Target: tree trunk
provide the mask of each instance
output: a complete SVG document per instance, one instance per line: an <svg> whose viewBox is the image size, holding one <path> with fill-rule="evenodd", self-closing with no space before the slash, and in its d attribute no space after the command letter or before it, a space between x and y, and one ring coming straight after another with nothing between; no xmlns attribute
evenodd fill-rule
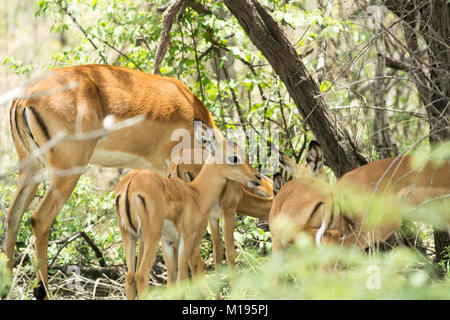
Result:
<svg viewBox="0 0 450 320"><path fill-rule="evenodd" d="M281 27L257 0L224 0L229 10L236 18L255 46L260 50L284 83L290 95L304 119L314 133L317 139L324 149L326 162L338 178L346 172L356 168L360 165L368 162L361 149L345 129L341 127L339 123L327 106L316 83L308 73L298 54L288 39Z"/></svg>
<svg viewBox="0 0 450 320"><path fill-rule="evenodd" d="M437 142L450 140L450 52L449 48L450 38L450 3L446 0L419 0L413 1L401 0L385 0L385 6L404 21L404 31L407 44L414 66L410 72L415 80L419 95L427 111L430 130L429 140L431 145ZM450 232L434 230L434 235L436 256L435 263L443 260L443 250L450 245ZM417 36L422 37L427 45L428 65L423 64L424 59L419 55ZM426 76L424 69L428 69L429 77Z"/></svg>
<svg viewBox="0 0 450 320"><path fill-rule="evenodd" d="M431 131L430 138L430 142L450 140L450 51L449 47L450 39L450 3L446 0L436 0L431 2L424 10L422 20L425 24L425 39L428 46L428 54L431 66L430 71L430 77L435 88L431 95L432 104L427 107L430 124L434 130Z"/></svg>

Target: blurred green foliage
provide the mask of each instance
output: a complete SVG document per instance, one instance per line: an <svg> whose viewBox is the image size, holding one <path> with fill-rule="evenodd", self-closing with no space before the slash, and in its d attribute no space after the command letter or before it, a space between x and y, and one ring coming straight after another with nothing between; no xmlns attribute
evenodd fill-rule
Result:
<svg viewBox="0 0 450 320"><path fill-rule="evenodd" d="M2 253L0 253L0 297L8 293L9 290L11 286L11 275L6 265L7 260L5 255Z"/></svg>

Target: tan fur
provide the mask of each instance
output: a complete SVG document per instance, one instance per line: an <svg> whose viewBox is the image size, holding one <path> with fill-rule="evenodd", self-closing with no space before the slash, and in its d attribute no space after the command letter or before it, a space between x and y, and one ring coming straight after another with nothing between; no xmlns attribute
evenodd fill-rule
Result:
<svg viewBox="0 0 450 320"><path fill-rule="evenodd" d="M199 249L201 240L206 230L209 214L213 205L219 198L227 179L246 184L251 182L257 186L260 182L260 177L255 169L251 167L240 149L235 145L233 150L223 152L225 159L231 154L237 154L246 161L241 164L216 164L208 161L218 159L210 155L198 174L192 182L186 183L176 176L167 178L148 170L131 171L117 186L116 195L117 212L120 223L120 228L127 259L128 269L126 287L127 299L135 299L136 289L140 298L148 286L148 274L154 262L159 240L163 238L164 245L174 250L164 251L166 263L168 268L168 284L174 283L176 277L178 281L187 279L188 262L195 273L203 270ZM144 250L135 272L133 265L135 258L135 247L138 236L142 238L140 250ZM172 238L164 237L164 221L173 226L172 231L178 235ZM136 202L130 201L129 213L132 219L128 219L125 199L136 199ZM173 246L168 246L167 241L173 241ZM176 270L178 264L178 276ZM199 264L192 268L195 263ZM145 199L145 203L140 199Z"/></svg>
<svg viewBox="0 0 450 320"><path fill-rule="evenodd" d="M332 208L329 204L331 201L331 194L322 165L323 161L323 153L319 145L315 143L314 147L310 147L306 158L308 165L298 165L285 156L282 159L283 166L287 169L294 178L283 185L274 199L269 218L269 225L272 239L273 251L278 252L286 246L294 241L297 234L302 231L306 232L314 237L317 231L320 227L324 216L330 217ZM339 237L339 234L330 230L325 235L325 241L334 237Z"/></svg>
<svg viewBox="0 0 450 320"><path fill-rule="evenodd" d="M379 160L360 167L345 174L338 180L337 187L352 188L357 188L361 191L380 196L398 195L406 200L412 205L417 205L428 199L450 194L450 162L446 161L440 166L434 166L431 162L427 162L423 167L416 170L412 169L410 163L411 158L409 156L399 157ZM395 214L391 218L389 223L385 223L374 230L370 230L368 237L367 231L362 227L366 214L365 212L360 212L355 215L350 215L345 212L341 212L341 218L346 217L348 221L351 221L351 226L346 222L341 223L341 232L344 236L344 245L348 246L352 246L356 244L363 248L385 240L397 230L401 225L402 217Z"/></svg>
<svg viewBox="0 0 450 320"><path fill-rule="evenodd" d="M259 187L255 188L251 188L230 180L227 181L218 201L218 206L212 207L215 212L211 212L209 225L213 241L213 253L216 269L217 270L222 263L223 257L223 247L219 227L219 217L223 218L223 233L224 237L226 258L229 266L235 268L235 262L234 227L237 214L245 215L265 220L269 220L269 214L273 199L272 183L270 179L263 178ZM183 178L187 174L192 177L196 177L201 168L201 165L185 164L179 164L177 173L178 177Z"/></svg>
<svg viewBox="0 0 450 320"><path fill-rule="evenodd" d="M431 162L427 162L421 169L413 170L410 165L410 156L379 160L360 167L347 173L338 180L336 186L332 189L326 184L315 177L306 175L306 167L290 165L297 172L302 172L303 176L287 183L283 186L274 200L271 212L270 222L274 251L281 249L285 244L293 241L293 236L300 231L307 231L314 237L322 224L326 225L326 231L324 235L324 242L340 243L348 247L358 246L363 249L383 241L400 228L402 220L398 210L393 210L389 220L370 227L364 227L364 222L366 218L366 211L352 213L343 211L340 207L340 201L345 201L345 198L358 197L358 192L362 192L379 197L393 197L402 198L412 205L417 205L427 200L450 194L450 164L448 160L439 166L434 166ZM324 203L320 208L324 211L311 215L313 210L318 207L318 203ZM279 229L274 222L276 216L282 218ZM292 234L289 238L285 229L290 227ZM280 234L284 234L284 242L279 241Z"/></svg>
<svg viewBox="0 0 450 320"><path fill-rule="evenodd" d="M50 168L51 180L46 194L32 215L31 220L36 241L36 257L39 261L38 284L37 294L39 298L47 298L47 250L50 228L58 212L73 190L83 169L90 163L106 166L134 168L148 167L163 173L165 168L165 161L170 159L171 150L179 141L171 141L172 130L179 128L186 129L193 137L193 121L197 118L203 120L208 126L213 126L211 115L203 104L179 80L162 77L120 67L101 65L87 65L56 69L34 81L24 90L21 96L13 101L11 108L11 123L14 143L20 163L25 166L20 170L18 185L8 212L8 229L6 249L8 260L8 267L12 270L14 258L14 251L19 225L25 211L29 205L39 183L32 180L45 164ZM85 133L103 128L103 121L108 115L115 123L141 114L146 118L136 125L111 132L105 136L76 141L64 140L54 146L37 159L27 159L36 147L43 147L50 140L64 131L68 134ZM76 168L77 172L68 172L63 176L58 176L58 170Z"/></svg>

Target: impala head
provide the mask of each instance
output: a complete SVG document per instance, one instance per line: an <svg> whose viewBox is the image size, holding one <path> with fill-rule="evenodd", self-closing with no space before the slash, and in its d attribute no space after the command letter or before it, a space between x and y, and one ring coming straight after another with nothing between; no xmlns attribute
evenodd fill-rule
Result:
<svg viewBox="0 0 450 320"><path fill-rule="evenodd" d="M224 138L219 131L208 126L207 124L200 120L194 120L194 133L196 142L201 144L206 150L206 154L204 163L208 165L214 165L216 172L224 178L236 181L253 188L260 186L261 182L261 175L250 165L246 156L240 147L234 143Z"/></svg>
<svg viewBox="0 0 450 320"><path fill-rule="evenodd" d="M299 165L293 161L285 155L281 153L280 156L280 163L281 167L285 170L285 174L278 172L274 174L273 179L273 191L275 196L284 184L284 183L292 179L296 179L305 176L325 176L325 173L323 169L324 160L323 155L323 150L319 143L315 140L310 142L306 159L306 164Z"/></svg>

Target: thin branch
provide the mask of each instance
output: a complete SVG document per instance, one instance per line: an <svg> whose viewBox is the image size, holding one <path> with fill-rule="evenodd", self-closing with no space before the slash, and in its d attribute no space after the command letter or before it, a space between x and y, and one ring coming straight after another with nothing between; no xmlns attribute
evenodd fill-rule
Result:
<svg viewBox="0 0 450 320"><path fill-rule="evenodd" d="M49 265L49 269L51 268L62 250L68 245L72 242L79 238L83 238L87 244L91 247L95 254L98 260L101 267L106 267L106 264L103 255L97 246L84 231L82 231L60 241L58 241L58 244L61 244L57 252L51 261Z"/></svg>
<svg viewBox="0 0 450 320"><path fill-rule="evenodd" d="M385 60L385 65L390 68L392 69L406 71L413 69L413 67L409 64L402 61L395 60L391 58L386 56L379 53Z"/></svg>
<svg viewBox="0 0 450 320"><path fill-rule="evenodd" d="M98 47L97 46L92 40L89 35L89 34L81 25L74 16L68 9L68 8L62 6L60 1L56 1L55 4L63 11L67 14L78 28L84 35L86 39L90 42L94 49L98 51ZM104 64L108 64L107 60L106 59L101 52L98 52L98 53Z"/></svg>
<svg viewBox="0 0 450 320"><path fill-rule="evenodd" d="M413 111L403 110L399 110L388 108L382 108L370 106L338 106L334 107L330 107L330 109L334 110L345 109L367 109L382 110L395 112L400 113L407 113L418 118L425 119L427 119L427 115L424 113L417 112Z"/></svg>
<svg viewBox="0 0 450 320"><path fill-rule="evenodd" d="M320 46L317 65L316 70L317 78L317 82L319 85L321 84L324 76L325 70L325 61L327 46L327 38L326 36L322 36L320 40ZM332 8L334 4L334 0L328 0L326 5L325 6L324 12L323 16L324 20L330 16Z"/></svg>

